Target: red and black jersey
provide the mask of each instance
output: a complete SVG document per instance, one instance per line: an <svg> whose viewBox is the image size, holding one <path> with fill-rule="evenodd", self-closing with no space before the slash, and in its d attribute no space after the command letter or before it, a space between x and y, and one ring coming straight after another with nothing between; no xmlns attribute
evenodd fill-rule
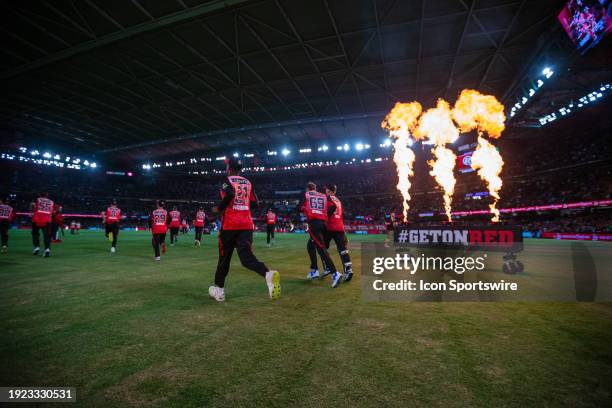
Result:
<svg viewBox="0 0 612 408"><path fill-rule="evenodd" d="M220 194L222 201L219 208L222 212L222 221L221 230L253 230L254 226L251 213L251 202L257 202L252 186L249 180L241 176L228 176L226 183L223 184Z"/></svg>
<svg viewBox="0 0 612 408"><path fill-rule="evenodd" d="M205 222L206 216L204 211L197 211L196 216L194 222L194 226L197 227L203 227Z"/></svg>
<svg viewBox="0 0 612 408"><path fill-rule="evenodd" d="M157 209L152 212L151 217L151 228L153 234L157 234L166 233L167 231L168 217L168 212L164 209Z"/></svg>
<svg viewBox="0 0 612 408"><path fill-rule="evenodd" d="M54 201L44 197L40 197L35 200L34 206L34 210L32 218L32 222L38 226L44 226L52 222L52 217L54 206Z"/></svg>
<svg viewBox="0 0 612 408"><path fill-rule="evenodd" d="M335 205L335 210L333 214L327 219L326 226L327 230L332 231L344 231L343 214L342 209L342 205L339 199L333 195L329 196L331 202Z"/></svg>
<svg viewBox="0 0 612 408"><path fill-rule="evenodd" d="M121 211L119 208L115 207L108 207L105 214L105 222L107 225L114 224L119 222L121 217Z"/></svg>
<svg viewBox="0 0 612 408"><path fill-rule="evenodd" d="M60 226L64 225L63 219L62 208L59 204L54 204L54 209L52 217L52 220L53 224Z"/></svg>
<svg viewBox="0 0 612 408"><path fill-rule="evenodd" d="M268 212L266 215L266 224L271 225L272 225L276 224L277 216L272 212Z"/></svg>
<svg viewBox="0 0 612 408"><path fill-rule="evenodd" d="M174 210L170 212L170 227L173 228L179 228L181 223L180 211Z"/></svg>
<svg viewBox="0 0 612 408"><path fill-rule="evenodd" d="M305 194L305 200L301 208L302 211L306 216L308 220L318 219L319 220L327 221L330 208L330 204L327 195L320 193L316 191L307 191Z"/></svg>
<svg viewBox="0 0 612 408"><path fill-rule="evenodd" d="M13 208L10 206L5 204L1 204L0 207L0 222L4 222L8 221L9 222L13 220L14 216Z"/></svg>

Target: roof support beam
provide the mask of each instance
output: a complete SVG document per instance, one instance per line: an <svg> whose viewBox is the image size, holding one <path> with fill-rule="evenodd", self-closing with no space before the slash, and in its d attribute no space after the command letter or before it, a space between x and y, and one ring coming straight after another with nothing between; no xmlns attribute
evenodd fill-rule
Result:
<svg viewBox="0 0 612 408"><path fill-rule="evenodd" d="M228 7L238 6L248 0L217 0L184 10L150 21L126 28L99 38L85 42L56 53L48 55L44 57L6 72L2 73L0 79L7 79L68 58L95 49L135 36L139 35L171 25Z"/></svg>

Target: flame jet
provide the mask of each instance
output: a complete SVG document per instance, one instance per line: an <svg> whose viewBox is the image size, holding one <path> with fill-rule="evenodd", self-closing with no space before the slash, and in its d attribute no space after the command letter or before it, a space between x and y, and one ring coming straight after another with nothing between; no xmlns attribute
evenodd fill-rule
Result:
<svg viewBox="0 0 612 408"><path fill-rule="evenodd" d="M452 121L452 113L449 103L442 99L438 99L436 107L429 109L421 116L415 131L415 138L419 140L425 139L435 146L432 151L434 155L435 159L428 162L431 168L430 174L432 175L444 191L444 202L445 212L450 223L451 221L451 210L452 198L456 181L453 173L456 162L456 156L452 150L446 148L445 145L456 141L459 136L459 130Z"/></svg>
<svg viewBox="0 0 612 408"><path fill-rule="evenodd" d="M409 206L409 202L411 198L409 191L411 186L410 177L414 174L413 170L413 166L415 159L415 154L409 146L412 145L411 132L413 132L422 111L421 103L415 102L405 103L397 102L394 107L385 118L381 124L381 127L389 130L391 136L394 140L394 154L393 159L396 165L398 176L398 181L397 188L403 196L403 212L404 220L407 220Z"/></svg>
<svg viewBox="0 0 612 408"><path fill-rule="evenodd" d="M485 133L493 139L499 138L505 128L505 120L504 107L494 96L481 94L477 91L467 89L462 91L455 104L452 114L455 121L459 126L461 132L478 131L478 146L472 156L472 167L486 183L490 194L494 200L490 207L493 222L499 221L499 210L495 207L500 197L499 192L503 184L500 175L504 162L496 148L483 137Z"/></svg>
<svg viewBox="0 0 612 408"><path fill-rule="evenodd" d="M478 141L478 146L472 155L471 162L472 167L476 170L481 178L486 181L489 193L494 199L493 203L489 205L491 213L493 214L492 221L498 223L500 213L496 206L497 201L500 197L499 192L502 186L502 180L499 175L504 163L500 154L496 148L484 138L479 136Z"/></svg>

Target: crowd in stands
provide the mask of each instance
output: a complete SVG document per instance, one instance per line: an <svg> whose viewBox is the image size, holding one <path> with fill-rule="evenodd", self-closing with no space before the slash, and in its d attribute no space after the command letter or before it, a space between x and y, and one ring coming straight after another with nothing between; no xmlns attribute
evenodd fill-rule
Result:
<svg viewBox="0 0 612 408"><path fill-rule="evenodd" d="M102 211L113 198L117 199L128 224L144 226L148 215L158 198L179 208L190 219L201 204L209 214L217 199L219 188L224 179L222 175L189 175L178 171L141 173L132 177L107 175L102 171L79 171L15 163L0 174L0 188L4 195L9 194L16 211L27 211L30 203L39 192L49 192L52 199L62 205L64 213L96 214ZM549 134L528 143L521 139L500 141L500 150L505 160L502 176L504 182L497 208L504 208L610 199L612 195L612 152L606 135L558 136ZM300 225L299 202L306 183L314 180L321 188L328 183L336 184L347 224L382 224L391 212L401 212L402 200L396 188L397 177L393 161L387 160L381 162L363 163L269 173L256 173L248 175L262 204L253 214L260 220L268 208L274 208L282 222ZM502 222L519 222L527 229L535 231L611 232L612 211L608 208L586 209L517 215L503 214ZM412 183L409 219L413 222L443 222L443 205L441 192L430 175L427 162L429 153L428 148L415 147L417 155ZM488 208L491 198L485 195L474 198L473 193L487 192L486 186L475 172L456 175L457 183L453 200L453 211L481 210ZM83 219L84 226L99 224L99 219ZM433 213L433 216L419 217L422 213ZM480 216L479 221L486 221L489 216Z"/></svg>

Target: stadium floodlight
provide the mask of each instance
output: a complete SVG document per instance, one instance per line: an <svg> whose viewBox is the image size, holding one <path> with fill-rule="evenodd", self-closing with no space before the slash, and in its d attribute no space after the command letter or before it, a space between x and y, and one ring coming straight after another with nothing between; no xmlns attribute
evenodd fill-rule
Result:
<svg viewBox="0 0 612 408"><path fill-rule="evenodd" d="M51 156L51 153L47 152L44 152L43 155L44 158L51 158L52 154Z"/></svg>
<svg viewBox="0 0 612 408"><path fill-rule="evenodd" d="M339 151L343 150L343 146L337 146L337 150Z"/></svg>
<svg viewBox="0 0 612 408"><path fill-rule="evenodd" d="M25 147L20 147L19 150L21 153L25 153L27 150L27 148Z"/></svg>
<svg viewBox="0 0 612 408"><path fill-rule="evenodd" d="M97 164L94 162L95 163L91 163L90 166L92 168L97 168Z"/></svg>
<svg viewBox="0 0 612 408"><path fill-rule="evenodd" d="M345 143L343 146L344 151L346 151L350 150L350 146L349 145Z"/></svg>
<svg viewBox="0 0 612 408"><path fill-rule="evenodd" d="M277 155L277 151L269 151L271 150L267 151L267 155L270 156L275 156Z"/></svg>
<svg viewBox="0 0 612 408"><path fill-rule="evenodd" d="M250 158L254 157L254 154L252 153L248 153L243 155L245 156L243 157Z"/></svg>
<svg viewBox="0 0 612 408"><path fill-rule="evenodd" d="M392 143L391 139L387 138L388 139L385 139L383 143L379 146L382 147L389 147L393 144Z"/></svg>
<svg viewBox="0 0 612 408"><path fill-rule="evenodd" d="M326 151L330 148L326 145L324 145L320 147L321 151Z"/></svg>
<svg viewBox="0 0 612 408"><path fill-rule="evenodd" d="M298 152L303 153L308 153L312 152L312 149L310 148L303 148L298 150L300 151Z"/></svg>
<svg viewBox="0 0 612 408"><path fill-rule="evenodd" d="M220 157L216 157L217 162L218 161L222 161L226 160L226 156L218 156Z"/></svg>
<svg viewBox="0 0 612 408"><path fill-rule="evenodd" d="M356 149L356 150L360 151L364 149L364 145L361 143L357 143L355 147Z"/></svg>
<svg viewBox="0 0 612 408"><path fill-rule="evenodd" d="M371 145L369 144L365 144L364 147L366 149L370 149L371 147Z"/></svg>
<svg viewBox="0 0 612 408"><path fill-rule="evenodd" d="M547 67L542 72L542 73L546 78L547 79L551 77L554 73L551 69Z"/></svg>
<svg viewBox="0 0 612 408"><path fill-rule="evenodd" d="M290 154L290 150L286 149L288 148L283 148L283 150L281 152L283 156L286 156Z"/></svg>
<svg viewBox="0 0 612 408"><path fill-rule="evenodd" d="M38 150L33 150L29 153L33 156L35 156L39 155L39 154Z"/></svg>
<svg viewBox="0 0 612 408"><path fill-rule="evenodd" d="M233 157L237 157L236 158L240 157L240 154L238 152L234 152L233 155Z"/></svg>
<svg viewBox="0 0 612 408"><path fill-rule="evenodd" d="M89 166L89 162L90 161L86 160L82 163L86 166Z"/></svg>

